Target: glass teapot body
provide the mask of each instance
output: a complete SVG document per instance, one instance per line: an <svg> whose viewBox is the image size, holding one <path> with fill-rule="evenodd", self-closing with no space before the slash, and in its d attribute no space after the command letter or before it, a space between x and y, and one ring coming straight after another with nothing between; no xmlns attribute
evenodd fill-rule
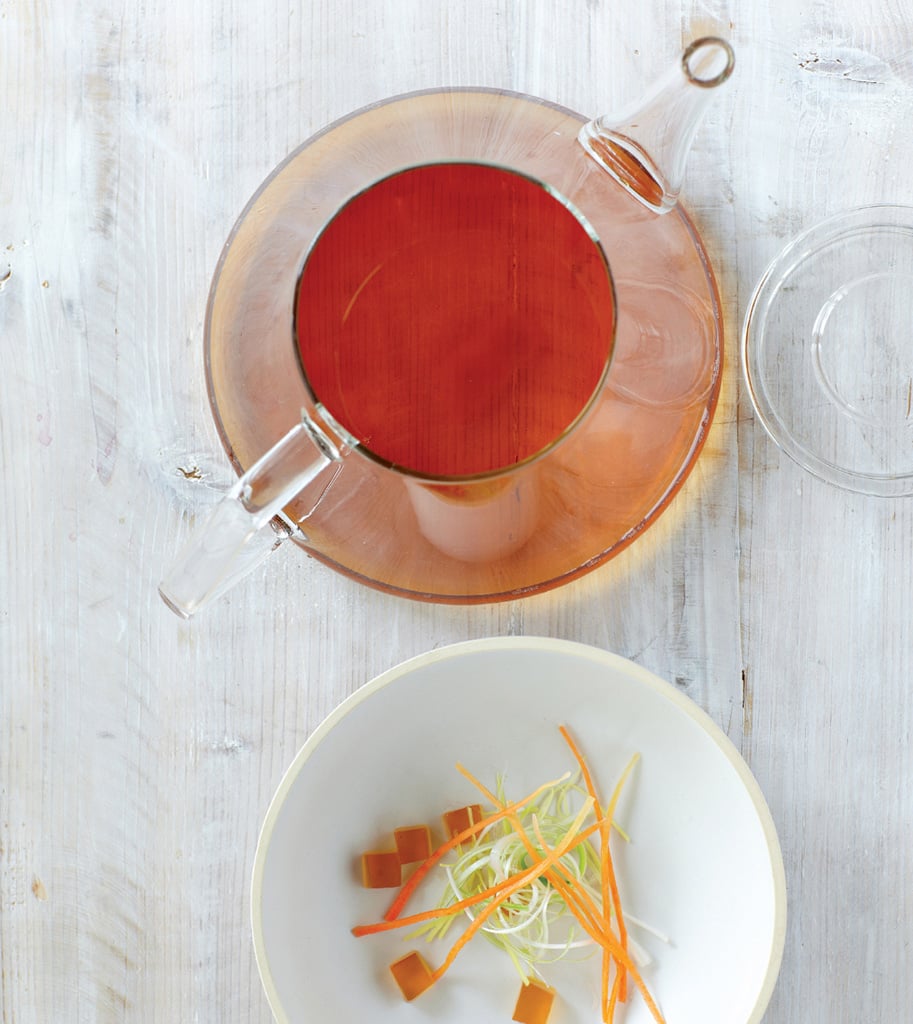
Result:
<svg viewBox="0 0 913 1024"><path fill-rule="evenodd" d="M344 205L373 185L409 168L458 163L508 169L543 185L590 225L609 265L617 303L617 321L610 369L573 429L544 453L511 471L482 481L423 479L421 473L400 472L366 452L342 460L330 475L318 474L283 510L294 537L314 555L342 571L384 589L433 600L484 601L521 595L559 584L604 561L641 533L667 504L687 474L704 440L718 394L722 352L719 302L711 268L691 222L679 208L660 218L624 190L576 141L586 119L554 105L522 95L475 89L434 91L398 97L359 112L331 126L293 153L251 200L222 254L211 292L205 331L207 381L214 417L236 469L243 472L284 436L302 410L344 450L350 440L326 414L303 374L294 335L296 285L304 257Z"/></svg>
<svg viewBox="0 0 913 1024"><path fill-rule="evenodd" d="M287 536L340 572L392 593L443 602L481 602L524 596L565 582L605 561L643 533L676 495L704 443L719 393L723 329L714 275L694 226L676 202L687 151L710 92L733 71L733 51L723 40L698 39L635 108L593 120L527 95L484 89L442 89L396 97L348 116L311 138L272 173L250 201L229 237L214 277L205 324L206 375L213 416L240 479L180 554L159 591L177 613L188 617L236 581Z"/></svg>

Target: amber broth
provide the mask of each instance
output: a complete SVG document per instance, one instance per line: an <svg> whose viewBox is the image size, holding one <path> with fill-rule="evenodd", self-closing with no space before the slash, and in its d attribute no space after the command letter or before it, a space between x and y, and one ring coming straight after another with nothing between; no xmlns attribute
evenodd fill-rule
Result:
<svg viewBox="0 0 913 1024"><path fill-rule="evenodd" d="M611 353L616 322L613 289L603 250L577 215L541 184L515 172L477 163L442 163L416 167L387 177L350 200L328 224L310 251L299 280L295 306L295 337L305 375L314 395L348 433L381 460L430 477L460 477L488 473L521 463L549 447L576 421L601 386Z"/></svg>

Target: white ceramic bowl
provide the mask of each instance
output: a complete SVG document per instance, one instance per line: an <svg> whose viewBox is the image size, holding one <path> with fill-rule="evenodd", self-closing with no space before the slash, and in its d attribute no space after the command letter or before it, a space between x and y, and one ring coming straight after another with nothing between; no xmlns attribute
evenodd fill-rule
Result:
<svg viewBox="0 0 913 1024"><path fill-rule="evenodd" d="M758 1024L777 980L785 936L786 896L783 866L775 828L759 787L734 746L705 713L675 688L625 659L578 643L538 638L497 638L454 645L417 657L377 677L344 702L313 732L285 775L266 815L255 859L252 893L252 924L257 961L270 1005L278 1022L335 1022L479 1024L510 1021L520 981L507 956L476 937L442 980L412 1003L404 1003L388 972L388 963L419 945L433 966L450 943L426 952L422 940L405 940L401 932L356 939L350 928L380 918L392 898L390 890L363 889L359 874L360 853L383 842L398 825L424 821L434 826L444 810L477 800L475 792L453 766L459 761L488 784L503 772L509 793L519 795L575 766L557 727L565 723L586 753L604 793L609 790L634 751L642 755L619 815L632 841L613 845L624 907L671 937L669 945L641 932L637 936L655 957L644 976L670 1024ZM562 963L543 973L559 992L549 1024L597 1023L599 956L583 963ZM620 1018L626 1024L645 1024L653 1019L636 993Z"/></svg>

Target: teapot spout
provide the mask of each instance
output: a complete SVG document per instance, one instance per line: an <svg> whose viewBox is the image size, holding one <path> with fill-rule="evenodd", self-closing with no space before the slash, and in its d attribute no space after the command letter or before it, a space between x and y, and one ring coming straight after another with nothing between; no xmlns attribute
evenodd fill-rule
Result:
<svg viewBox="0 0 913 1024"><path fill-rule="evenodd" d="M729 79L736 59L729 43L717 37L703 37L689 44L674 67L655 83L643 99L625 109L598 117L583 126L577 139L588 154L624 188L650 209L661 214L670 211L677 202L692 141L710 100L714 97L716 88Z"/></svg>

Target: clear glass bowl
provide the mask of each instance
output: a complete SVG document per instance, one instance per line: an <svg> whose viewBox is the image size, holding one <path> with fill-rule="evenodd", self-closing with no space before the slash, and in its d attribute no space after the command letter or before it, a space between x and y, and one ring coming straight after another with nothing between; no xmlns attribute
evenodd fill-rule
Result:
<svg viewBox="0 0 913 1024"><path fill-rule="evenodd" d="M791 241L768 267L757 286L748 307L742 335L743 368L751 399L760 421L775 443L801 466L830 483L861 493L894 497L913 493L913 246L913 207L880 205L856 209L825 220Z"/></svg>

